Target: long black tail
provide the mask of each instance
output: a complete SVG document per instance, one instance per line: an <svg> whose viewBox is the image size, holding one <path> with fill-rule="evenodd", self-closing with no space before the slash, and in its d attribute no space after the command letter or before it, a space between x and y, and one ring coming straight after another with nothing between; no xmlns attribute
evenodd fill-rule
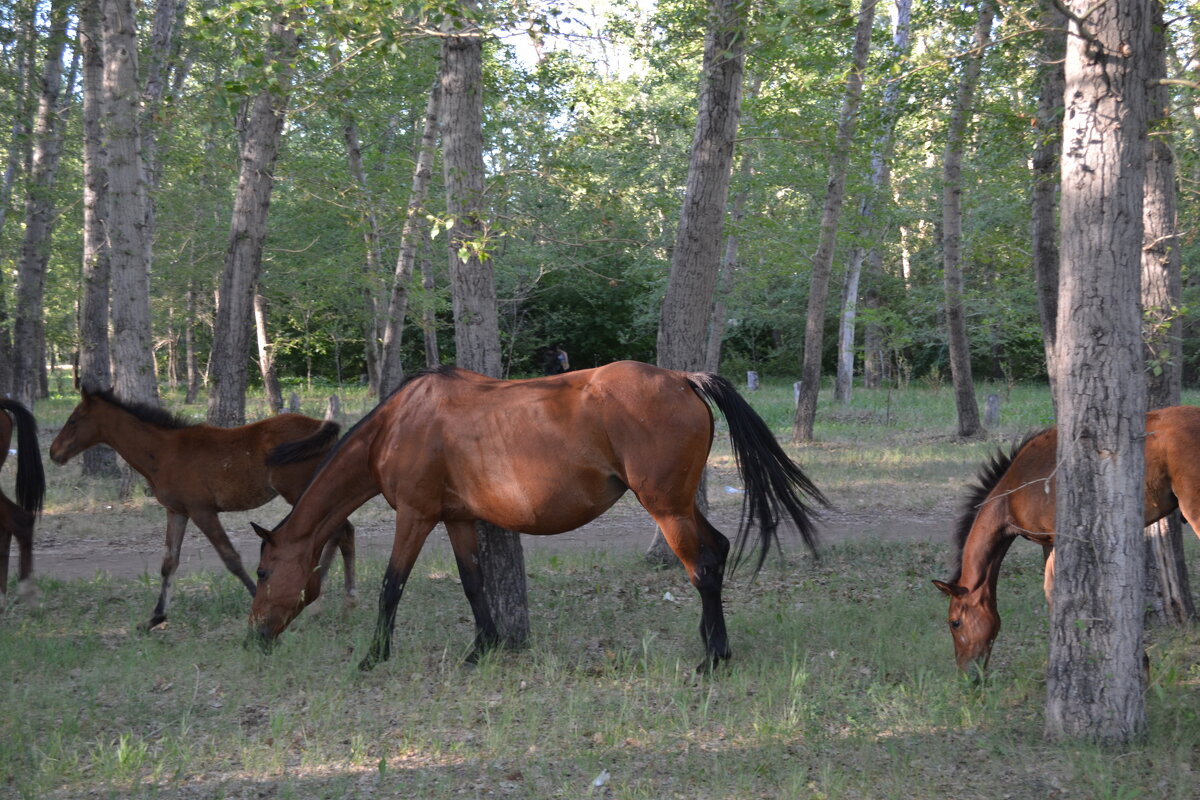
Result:
<svg viewBox="0 0 1200 800"><path fill-rule="evenodd" d="M0 408L11 414L15 421L18 445L17 472L15 485L18 504L26 511L37 514L43 509L46 484L37 435L36 422L30 411L20 403L12 399L0 398Z"/></svg>
<svg viewBox="0 0 1200 800"><path fill-rule="evenodd" d="M267 457L267 465L273 467L296 463L324 455L337 440L340 430L340 425L326 419L316 431L305 438L281 444L272 449Z"/></svg>
<svg viewBox="0 0 1200 800"><path fill-rule="evenodd" d="M758 527L760 548L755 571L761 569L772 543L778 544L777 526L784 514L791 518L807 546L815 555L817 540L812 503L828 506L829 502L818 488L786 454L765 422L740 395L728 380L711 373L688 373L688 381L699 396L716 407L728 423L733 452L745 485L742 514L736 541L734 566L740 562L751 527Z"/></svg>

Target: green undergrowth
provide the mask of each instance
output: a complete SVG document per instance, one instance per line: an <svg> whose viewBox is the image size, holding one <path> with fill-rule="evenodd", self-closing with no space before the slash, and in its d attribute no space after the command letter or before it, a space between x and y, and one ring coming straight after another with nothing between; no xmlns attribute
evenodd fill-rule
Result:
<svg viewBox="0 0 1200 800"><path fill-rule="evenodd" d="M1145 741L1120 751L1047 743L1042 737L1046 628L1038 547L1017 545L1005 563L1004 624L987 684L971 686L956 673L944 621L945 603L928 580L943 573L947 548L929 544L870 543L831 547L820 560L772 557L759 575L739 570L727 584L726 605L735 660L715 675L700 675L699 600L679 569L651 570L633 554L534 554L528 561L533 638L526 651L493 653L473 668L461 663L471 636L469 613L449 557L434 552L423 557L401 603L393 659L366 674L355 667L366 649L382 563L363 564L364 603L348 611L333 594L301 616L270 655L243 646L248 598L228 574L202 574L181 578L170 624L147 635L136 630L156 589L152 580L40 581L41 605L14 605L0 620L0 754L1 796L19 798L368 798L481 797L554 798L982 798L1195 797L1200 703L1199 641L1193 631L1151 631L1150 731Z"/></svg>

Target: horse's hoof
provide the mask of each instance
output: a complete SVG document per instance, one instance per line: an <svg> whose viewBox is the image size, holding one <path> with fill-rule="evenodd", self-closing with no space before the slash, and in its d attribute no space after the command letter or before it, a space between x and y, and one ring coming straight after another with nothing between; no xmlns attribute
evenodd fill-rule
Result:
<svg viewBox="0 0 1200 800"><path fill-rule="evenodd" d="M699 675L710 675L719 670L721 663L730 660L730 654L722 655L709 655L697 666L695 671Z"/></svg>
<svg viewBox="0 0 1200 800"><path fill-rule="evenodd" d="M142 626L140 630L144 633L149 633L157 629L165 629L167 620L166 616L156 616Z"/></svg>
<svg viewBox="0 0 1200 800"><path fill-rule="evenodd" d="M373 670L378 663L378 659L372 656L369 656L362 659L358 665L358 669L363 672L367 672Z"/></svg>

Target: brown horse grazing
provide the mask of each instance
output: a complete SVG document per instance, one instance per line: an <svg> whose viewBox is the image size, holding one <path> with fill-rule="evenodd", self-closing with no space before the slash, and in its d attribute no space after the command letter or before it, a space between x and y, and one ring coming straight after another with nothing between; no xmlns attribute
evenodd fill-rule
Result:
<svg viewBox="0 0 1200 800"><path fill-rule="evenodd" d="M165 621L187 521L192 520L214 546L228 570L239 578L253 597L255 587L218 518L218 512L247 510L259 507L279 495L294 505L323 457L336 441L340 426L288 412L241 427L223 428L189 422L153 406L121 401L110 392L84 389L80 401L48 451L53 462L64 465L70 458L96 444L107 444L149 482L157 501L168 511L164 555L161 568L162 584L159 598L146 630ZM322 576L338 547L343 555L347 598L354 599L354 528L345 521L321 561Z"/></svg>
<svg viewBox="0 0 1200 800"><path fill-rule="evenodd" d="M1007 454L997 454L980 472L978 485L971 490L956 532L957 570L951 578L933 583L951 599L948 618L958 667L978 678L986 667L1000 624L996 598L996 585L1002 561L1017 535L1043 545L1047 556L1044 587L1049 602L1054 572L1056 429L1052 428L1029 437ZM1174 406L1147 413L1145 448L1145 524L1149 525L1178 508L1195 531L1200 532L1200 407Z"/></svg>
<svg viewBox="0 0 1200 800"><path fill-rule="evenodd" d="M760 568L782 515L790 517L811 550L816 543L807 500L825 503L823 496L780 447L769 429L726 380L711 374L677 372L635 362L619 362L602 367L529 380L504 381L449 367L414 375L353 428L334 449L288 517L270 533L255 526L264 540L257 590L250 617L250 638L268 646L321 590L311 576L317 553L348 514L381 491L396 513L395 538L384 578L374 639L361 667L367 669L389 657L397 605L418 553L436 522L445 523L476 626L473 658L500 638L483 596L475 522L481 519L513 531L544 535L566 532L598 517L630 489L655 520L703 599L701 629L709 667L730 656L720 594L730 543L697 509L695 498L713 438L714 420L706 400L726 415L734 452L747 487L736 560L741 557L749 525L759 525Z"/></svg>
<svg viewBox="0 0 1200 800"><path fill-rule="evenodd" d="M14 400L0 398L0 408L9 413L0 413L0 468L8 457L14 426L18 433L17 467L15 486L17 502L13 502L0 490L0 611L6 607L10 547L12 538L16 536L19 553L19 595L28 597L34 594L32 579L33 560L32 555L33 528L36 516L41 511L45 493L45 482L37 435L35 419L26 407Z"/></svg>

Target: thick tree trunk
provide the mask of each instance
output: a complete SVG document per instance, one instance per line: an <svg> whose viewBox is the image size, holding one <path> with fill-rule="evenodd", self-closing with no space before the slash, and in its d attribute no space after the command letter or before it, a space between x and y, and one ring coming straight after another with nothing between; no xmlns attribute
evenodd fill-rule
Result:
<svg viewBox="0 0 1200 800"><path fill-rule="evenodd" d="M109 388L112 384L108 327L110 271L106 240L107 180L101 123L103 88L103 61L100 19L100 0L79 0L79 38L83 61L82 101L83 147L83 233L82 282L79 304L79 378L82 385L97 388ZM115 452L106 445L88 448L82 455L83 474L90 476L114 476L118 472Z"/></svg>
<svg viewBox="0 0 1200 800"><path fill-rule="evenodd" d="M899 79L892 79L884 89L881 112L881 128L874 141L871 156L870 188L859 205L858 226L863 239L870 244L856 246L850 255L844 284L835 391L835 401L848 404L852 396L855 354L854 344L858 309L859 290L864 263L873 264L881 261L879 253L882 234L876 209L887 201L890 188L890 164L894 149L894 136L901 85ZM897 64L907 56L911 19L911 0L896 0L891 62ZM877 281L880 275L868 273L868 278Z"/></svg>
<svg viewBox="0 0 1200 800"><path fill-rule="evenodd" d="M801 373L801 387L795 415L792 438L797 442L811 441L813 433L821 381L824 327L829 284L841 211L843 204L850 151L856 127L864 74L870 49L870 37L877 0L865 0L860 10L856 30L852 65L848 77L833 150L816 254L813 259L806 316L804 355Z"/></svg>
<svg viewBox="0 0 1200 800"><path fill-rule="evenodd" d="M961 252L962 224L962 163L967 129L973 113L973 100L976 90L995 12L991 0L980 0L979 13L970 54L965 59L949 125L943 163L942 227L945 310L951 372L955 393L959 437L976 436L982 429L973 380L965 314L964 279Z"/></svg>
<svg viewBox="0 0 1200 800"><path fill-rule="evenodd" d="M272 83L261 90L252 103L247 118L241 153L241 168L231 221L231 228L219 295L211 356L210 391L207 416L209 423L228 427L244 424L252 307L262 264L262 253L273 183L273 173L279 149L291 76L298 46L297 34L282 19L271 24L266 59L274 67Z"/></svg>
<svg viewBox="0 0 1200 800"><path fill-rule="evenodd" d="M1179 317L1182 299L1181 253L1177 227L1174 150L1171 142L1170 91L1160 82L1167 77L1166 54L1167 44L1161 3L1153 2L1153 50L1150 55L1149 122L1143 214L1143 238L1141 284L1143 331L1147 359L1148 407L1155 408L1180 404L1183 349ZM1148 605L1156 621L1182 624L1196 616L1183 552L1182 525L1178 511L1146 528Z"/></svg>
<svg viewBox="0 0 1200 800"><path fill-rule="evenodd" d="M59 131L59 99L62 89L62 57L66 42L67 12L69 5L65 0L55 0L50 9L50 23L39 86L39 97L33 132L34 149L25 207L25 228L18 268L13 346L14 364L13 386L15 398L31 409L41 393L40 386L44 365L41 343L41 332L45 278L56 216L52 194L61 152L61 135Z"/></svg>
<svg viewBox="0 0 1200 800"><path fill-rule="evenodd" d="M1073 0L1066 61L1066 98L1062 182L1062 248L1057 339L1059 348L1056 579L1053 587L1045 730L1051 738L1079 736L1110 743L1126 743L1146 730L1143 657L1144 588L1143 502L1145 386L1139 303L1146 153L1148 57L1152 44L1149 4L1135 0L1114 0L1097 6L1089 0Z"/></svg>
<svg viewBox="0 0 1200 800"><path fill-rule="evenodd" d="M104 69L104 126L108 182L108 202L107 227L111 273L111 347L117 394L126 399L143 402L156 402L158 397L153 350L149 296L149 266L145 261L145 197L138 127L137 43L133 0L102 0Z"/></svg>
<svg viewBox="0 0 1200 800"><path fill-rule="evenodd" d="M401 237L400 248L393 278L383 336L381 363L381 396L386 396L398 386L403 377L401 354L402 335L408 303L408 289L417 259L418 248L427 230L424 211L436 148L442 75L438 72L430 89L421 137L415 159L415 164Z"/></svg>
<svg viewBox="0 0 1200 800"><path fill-rule="evenodd" d="M456 221L448 238L457 360L457 365L498 378L501 372L501 355L495 282L491 260L483 257L489 232L484 218L484 177L482 120L482 33L476 26L457 20L463 27L443 39L442 105L442 139L448 214ZM530 627L526 591L524 559L519 534L479 522L480 559L486 599L502 639L511 647L523 647L528 639Z"/></svg>

